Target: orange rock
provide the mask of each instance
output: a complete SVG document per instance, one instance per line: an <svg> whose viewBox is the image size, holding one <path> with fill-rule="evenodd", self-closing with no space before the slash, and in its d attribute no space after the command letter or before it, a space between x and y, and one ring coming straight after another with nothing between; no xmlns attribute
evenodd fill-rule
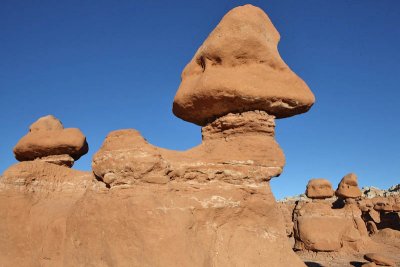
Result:
<svg viewBox="0 0 400 267"><path fill-rule="evenodd" d="M334 194L331 183L328 180L324 179L311 179L308 183L307 185L306 192L307 197L311 198L320 199L332 197Z"/></svg>
<svg viewBox="0 0 400 267"><path fill-rule="evenodd" d="M357 244L362 242L362 237L367 235L367 230L361 219L361 211L355 208L351 205L347 205L342 209L332 209L330 202L298 202L293 214L295 244L295 248L299 250L326 251L338 251L342 248L344 244Z"/></svg>
<svg viewBox="0 0 400 267"><path fill-rule="evenodd" d="M356 174L352 173L350 173L343 177L339 184L337 189L335 193L337 197L348 198L356 198L361 196L361 191L358 186L357 178Z"/></svg>
<svg viewBox="0 0 400 267"><path fill-rule="evenodd" d="M52 156L67 155L73 158L73 160L78 160L80 157L88 152L88 145L85 137L79 129L71 128L64 129L60 121L53 116L49 115L41 118L31 125L29 133L20 139L14 149L14 153L17 160L22 161L28 161ZM45 161L49 161L57 164L72 165L70 161L66 164L62 163L60 161L54 160L43 160Z"/></svg>
<svg viewBox="0 0 400 267"><path fill-rule="evenodd" d="M258 183L267 181L281 173L285 162L284 154L274 139L274 129L275 125L273 117L263 112L256 111L239 114L229 114L216 120L202 128L203 141L200 145L184 152L168 150L156 147L150 144L135 129L115 131L109 134L98 152L94 155L92 165L94 173L105 182L111 186L117 185L132 184L139 182L166 183L173 180L192 181L202 182L216 180L222 180L226 182L235 184L250 183Z"/></svg>
<svg viewBox="0 0 400 267"><path fill-rule="evenodd" d="M385 266L395 266L395 262L391 259L380 254L376 253L367 253L369 254L365 254L364 257L367 260L373 262L378 265Z"/></svg>
<svg viewBox="0 0 400 267"><path fill-rule="evenodd" d="M262 110L279 118L287 117L308 111L315 101L314 96L304 81L297 76L285 63L280 56L277 47L280 37L278 32L266 14L260 9L251 5L246 5L235 8L226 14L217 26L200 47L181 75L182 81L174 100L173 111L176 116L184 120L203 126L217 118L227 114L255 110Z"/></svg>
<svg viewBox="0 0 400 267"><path fill-rule="evenodd" d="M393 211L393 206L388 200L383 198L379 198L376 202L374 206L374 210L378 211L389 212Z"/></svg>

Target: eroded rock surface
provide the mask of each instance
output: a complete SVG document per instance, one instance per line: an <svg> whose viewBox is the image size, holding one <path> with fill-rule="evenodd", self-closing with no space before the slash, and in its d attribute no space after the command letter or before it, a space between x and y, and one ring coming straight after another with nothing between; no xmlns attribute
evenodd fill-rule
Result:
<svg viewBox="0 0 400 267"><path fill-rule="evenodd" d="M361 196L362 195L361 191L358 186L357 176L353 173L350 173L343 177L338 186L336 193L337 196L343 198L356 198Z"/></svg>
<svg viewBox="0 0 400 267"><path fill-rule="evenodd" d="M380 266L395 266L395 262L393 260L378 253L369 253L364 255L365 259L374 263Z"/></svg>
<svg viewBox="0 0 400 267"><path fill-rule="evenodd" d="M22 161L41 160L59 165L72 166L75 160L78 160L80 157L88 152L88 145L85 137L79 129L75 128L64 128L60 121L52 115L49 115L41 118L31 125L28 134L21 138L14 148L14 153L17 160Z"/></svg>
<svg viewBox="0 0 400 267"><path fill-rule="evenodd" d="M193 58L185 68L182 74L182 81L174 100L173 111L176 116L186 120L203 126L219 117L223 116L229 113L237 113L254 110L263 110L270 114L280 118L296 115L307 111L314 103L314 96L304 81L297 76L285 63L280 56L277 47L280 38L279 34L266 14L260 9L251 5L245 5L234 9L227 13L197 51Z"/></svg>
<svg viewBox="0 0 400 267"><path fill-rule="evenodd" d="M0 216L0 262L6 266L14 266L17 258L19 266L178 266L259 266L267 262L272 266L304 266L301 260L291 251L283 227L283 221L267 182L259 185L239 185L216 180L205 183L174 181L164 184L148 183L140 180L133 186L105 188L103 182L98 182L90 172L82 172L48 163L32 161L20 163L9 168L0 182L0 210L4 216Z"/></svg>
<svg viewBox="0 0 400 267"><path fill-rule="evenodd" d="M311 179L308 183L306 189L306 193L307 197L314 199L322 199L332 197L334 194L331 183L328 180L324 179Z"/></svg>
<svg viewBox="0 0 400 267"><path fill-rule="evenodd" d="M364 222L361 217L361 212L356 205L347 205L343 208L339 209L333 209L330 202L307 202L303 203L298 203L294 211L293 217L296 243L295 248L299 250L326 251L337 251L348 248L355 250L359 250L364 241L368 241L368 233Z"/></svg>
<svg viewBox="0 0 400 267"><path fill-rule="evenodd" d="M133 184L140 180L156 183L166 183L173 180L191 181L189 180L204 182L215 180L221 180L232 184L255 183L255 184L267 181L281 173L285 162L284 155L274 138L274 117L260 111L252 111L239 114L229 114L222 117L202 128L203 143L198 146L183 152L158 148L150 144L135 130L121 130L112 132L108 135L101 148L94 156L92 165L94 173L105 182L111 186L129 184Z"/></svg>
<svg viewBox="0 0 400 267"><path fill-rule="evenodd" d="M4 190L0 191L0 209L8 215L0 218L0 233L8 233L0 236L0 262L11 266L18 257L21 266L252 266L305 266L293 251L286 237L283 218L270 189L269 180L281 174L285 163L284 155L274 137L275 117L282 118L305 112L314 104L314 97L306 84L289 69L280 57L277 48L279 35L263 11L251 5L236 8L227 14L201 47L182 74L182 82L175 99L173 111L180 118L202 125L202 144L186 151L175 151L159 148L148 143L135 129L113 131L107 136L100 150L94 155L92 163L93 174L79 172L42 161L24 162L11 167L6 171L2 180ZM41 158L54 163L53 155L69 155L75 160L85 152L84 136L76 129L64 129L51 117L34 124L29 134L16 147L16 154L22 161ZM21 231L16 230L15 225L28 225ZM67 191L68 186L77 188L76 192ZM18 244L7 248L1 245ZM22 211L22 217L15 216Z"/></svg>

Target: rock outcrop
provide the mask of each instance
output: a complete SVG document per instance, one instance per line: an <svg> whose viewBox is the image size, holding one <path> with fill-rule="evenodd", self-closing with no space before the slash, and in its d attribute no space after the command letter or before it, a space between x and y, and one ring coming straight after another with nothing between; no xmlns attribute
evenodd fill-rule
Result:
<svg viewBox="0 0 400 267"><path fill-rule="evenodd" d="M48 115L39 119L30 126L28 134L21 138L14 148L14 152L15 156L18 161L27 161L38 160L64 166L72 167L75 161L88 152L88 145L85 137L79 129L75 128L69 128L65 129L60 121L52 115Z"/></svg>
<svg viewBox="0 0 400 267"><path fill-rule="evenodd" d="M370 248L376 249L373 238L381 241L395 243L396 236L400 235L400 214L397 210L397 206L400 202L400 197L394 186L387 190L376 189L372 191L370 187L363 189L361 195L358 194L358 186L355 174L344 176L339 187L340 197L322 198L314 198L319 195L319 185L324 184L328 189L330 184L327 180L313 179L309 181L305 194L284 199L279 202L279 206L285 216L286 231L290 241L294 238L293 246L297 250L306 252L311 251L318 252L333 251L346 253L365 252ZM370 192L380 192L378 197Z"/></svg>
<svg viewBox="0 0 400 267"><path fill-rule="evenodd" d="M114 131L108 135L101 148L94 156L92 165L94 173L101 179L110 186L135 184L141 180L148 182L163 184L173 180L205 182L219 180L233 184L255 184L267 181L281 173L285 162L283 153L274 138L274 118L263 111L251 111L240 114L229 114L222 117L202 128L203 141L201 145L184 152L172 151L153 146L146 141L138 131L132 129Z"/></svg>
<svg viewBox="0 0 400 267"><path fill-rule="evenodd" d="M23 162L9 168L0 183L0 209L9 215L0 218L0 231L7 234L0 235L0 262L11 266L18 257L21 266L261 266L305 266L293 251L286 237L283 218L271 192L269 180L281 174L285 163L284 154L275 139L275 117L282 118L306 112L314 102L314 96L304 82L291 71L281 59L277 50L279 35L263 10L247 4L230 11L200 48L183 72L181 85L174 100L173 111L180 118L202 125L202 144L186 151L173 151L151 145L134 129L113 131L107 136L101 148L92 158L93 174L72 170L52 163L64 161L63 154L76 159L88 150L83 135L72 129L65 129L53 118L44 119L34 125L24 141L20 141L15 150L18 160L31 160L41 158L49 162ZM12 225L26 225L22 231L15 230ZM19 244L7 248L1 244ZM25 215L20 217L16 216L15 210Z"/></svg>
<svg viewBox="0 0 400 267"><path fill-rule="evenodd" d="M331 197L334 195L334 191L333 191L331 183L328 180L324 179L311 179L308 183L306 189L306 196L312 199L323 199Z"/></svg>
<svg viewBox="0 0 400 267"><path fill-rule="evenodd" d="M306 194L313 201L307 201L307 199L297 201L293 213L294 232L295 242L294 248L298 250L327 251L360 250L364 243L369 242L368 233L366 226L362 218L362 212L356 203L348 200L355 196L354 191L354 186L358 188L355 174L344 176L335 195L346 196L346 201L345 205L337 206L337 199L333 198L328 199L326 198L333 197L334 193L330 182L324 179L311 179L307 185Z"/></svg>
<svg viewBox="0 0 400 267"><path fill-rule="evenodd" d="M361 217L361 212L356 205L347 205L340 209L336 209L332 208L332 203L328 202L299 202L295 207L293 215L295 239L295 249L300 250L325 251L337 251L345 249L359 250L362 245L364 240L368 238L368 233L364 222Z"/></svg>
<svg viewBox="0 0 400 267"><path fill-rule="evenodd" d="M337 189L335 193L338 197L345 199L352 198L356 198L361 196L361 191L358 186L357 176L353 173L350 173L343 177L339 184Z"/></svg>
<svg viewBox="0 0 400 267"><path fill-rule="evenodd" d="M364 257L365 259L376 264L376 265L383 266L395 266L395 262L391 259L380 254L376 253L366 253Z"/></svg>
<svg viewBox="0 0 400 267"><path fill-rule="evenodd" d="M101 148L93 157L92 168L96 177L112 189L142 186L149 184L156 184L163 188L179 187L179 198L191 198L188 205L194 207L197 200L202 206L195 209L206 210L220 208L222 213L236 214L234 221L229 215L222 224L231 225L230 231L242 224L248 234L242 235L240 229L235 233L221 235L217 232L211 233L207 229L200 230L213 240L219 240L222 250L212 257L211 263L223 266L241 265L240 260L221 251L239 251L245 247L252 247L252 265L261 265L268 261L271 265L304 266L293 253L287 241L283 221L270 190L268 181L273 177L281 175L285 162L284 155L274 138L275 132L275 116L284 117L307 111L315 99L307 86L283 63L276 51L277 40L270 42L269 37L277 34L267 16L258 8L248 5L234 9L228 13L198 51L194 59L183 71L181 84L174 101L174 112L178 117L202 125L202 144L186 151L173 151L156 147L150 144L135 130L130 129L115 131L108 135ZM232 40L236 36L240 38L235 49L225 46L227 40ZM237 69L241 74L242 84L230 83L228 77L237 77ZM231 30L239 25L250 28L248 32ZM210 65L209 60L217 60L220 58L221 67ZM213 214L206 224L219 225ZM250 218L243 209L258 209ZM190 69L199 67L202 73L193 73ZM247 45L255 40L260 41L252 48ZM169 192L171 198L177 197L174 192ZM251 81L244 78L251 74ZM276 66L280 71L272 69L272 65ZM218 36L225 36L218 42ZM187 189L195 186L198 190ZM208 81L205 85L201 85L202 81ZM192 219L196 225L198 220ZM208 75L202 78L196 76ZM211 210L206 213L214 214ZM278 251L276 245L281 246ZM237 59L240 54L243 58Z"/></svg>
<svg viewBox="0 0 400 267"><path fill-rule="evenodd" d="M246 5L234 9L227 13L197 51L193 58L185 68L182 74L182 81L174 100L173 111L176 116L188 121L203 126L219 117L232 113L240 113L245 111L262 110L278 118L283 118L305 112L314 104L314 96L304 81L299 78L285 63L280 56L277 47L280 36L268 17L262 10L250 5Z"/></svg>

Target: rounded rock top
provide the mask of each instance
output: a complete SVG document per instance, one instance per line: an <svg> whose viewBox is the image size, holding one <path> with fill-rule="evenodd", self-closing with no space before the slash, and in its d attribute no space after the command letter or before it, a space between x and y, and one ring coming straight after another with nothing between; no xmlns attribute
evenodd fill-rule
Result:
<svg viewBox="0 0 400 267"><path fill-rule="evenodd" d="M332 189L332 185L328 180L321 178L316 178L309 180L307 186L305 194L306 193L307 197L315 199L322 199L332 197L334 194L334 190Z"/></svg>
<svg viewBox="0 0 400 267"><path fill-rule="evenodd" d="M337 189L335 193L337 197L346 198L356 198L361 197L362 193L358 186L357 176L353 173L348 173L350 174L345 175L340 182Z"/></svg>
<svg viewBox="0 0 400 267"><path fill-rule="evenodd" d="M77 128L64 128L62 124L58 119L51 115L49 115L39 119L30 126L29 131L25 136L21 138L14 148L14 153L17 160L22 161L27 161L58 155L67 155L73 158L73 160L78 160L80 157L88 152L88 146L85 135Z"/></svg>
<svg viewBox="0 0 400 267"><path fill-rule="evenodd" d="M184 69L181 76L181 83L174 99L173 112L178 118L203 126L219 117L223 116L229 113L237 113L256 110L261 110L278 118L288 117L308 111L315 101L315 97L305 82L294 73L281 58L277 48L280 36L267 15L260 8L250 5L245 5L233 9L226 14L197 51L193 58Z"/></svg>

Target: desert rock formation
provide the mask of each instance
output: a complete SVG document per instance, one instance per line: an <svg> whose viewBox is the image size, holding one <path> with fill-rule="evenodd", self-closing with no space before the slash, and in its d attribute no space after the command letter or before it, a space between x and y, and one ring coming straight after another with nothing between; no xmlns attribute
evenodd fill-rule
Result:
<svg viewBox="0 0 400 267"><path fill-rule="evenodd" d="M328 180L324 179L311 179L308 183L306 189L306 196L312 199L323 199L331 197L334 195L334 191L333 191L331 183Z"/></svg>
<svg viewBox="0 0 400 267"><path fill-rule="evenodd" d="M24 161L38 160L60 165L71 167L74 163L74 161L79 159L80 157L88 152L88 145L85 137L79 129L75 128L69 128L65 129L60 121L52 115L48 115L39 119L30 126L28 134L21 138L14 148L14 153L17 160Z"/></svg>
<svg viewBox="0 0 400 267"><path fill-rule="evenodd" d="M188 121L203 126L219 117L232 113L240 113L245 111L262 110L278 118L283 118L305 112L314 104L314 96L304 81L299 78L285 63L280 56L277 47L280 38L279 34L266 14L260 9L250 5L247 5L234 9L227 13L197 51L193 58L185 68L182 74L182 81L174 100L173 111L176 116Z"/></svg>
<svg viewBox="0 0 400 267"><path fill-rule="evenodd" d="M364 253L377 252L382 252L382 257L390 258L393 253L398 256L394 261L400 261L398 253L400 246L400 213L394 208L400 201L400 186L394 186L385 191L371 187L363 188L359 197L353 198L334 197L323 199L310 198L305 194L293 197L289 197L279 202L279 206L284 216L287 236L297 253L304 259L318 259L320 263L329 262L328 266L353 266L356 262L361 264ZM362 266L379 266L372 262L363 264ZM350 182L346 181L356 187L353 174ZM311 179L307 186L307 192L310 184L319 184ZM332 262L331 256L335 255L339 259ZM349 258L358 259L351 265Z"/></svg>
<svg viewBox="0 0 400 267"><path fill-rule="evenodd" d="M376 265L383 266L395 266L395 262L391 259L389 259L389 258L377 253L369 253L364 255L365 259L376 264Z"/></svg>
<svg viewBox="0 0 400 267"><path fill-rule="evenodd" d="M15 152L17 159L24 161L7 169L0 182L0 210L6 213L0 220L0 243L0 262L12 266L18 258L20 266L260 266L305 266L292 249L286 237L283 218L271 191L269 180L281 174L285 163L284 154L275 139L275 117L282 118L305 112L313 105L314 97L306 84L289 69L280 57L277 48L279 35L266 14L257 7L248 5L232 9L221 21L197 52L182 74L182 81L174 101L173 111L179 118L202 125L202 144L183 152L164 149L151 145L134 129L116 130L107 136L101 148L92 158L93 173L76 171L56 164L64 164L67 155L76 160L88 150L84 135L78 129L64 129L59 121L53 117L42 118L32 126L30 132L16 145ZM16 230L16 225L25 227ZM13 246L3 244L19 244Z"/></svg>
<svg viewBox="0 0 400 267"><path fill-rule="evenodd" d="M351 198L356 198L361 196L361 191L358 186L357 176L353 173L350 173L343 177L339 184L337 189L335 193L338 197L346 199Z"/></svg>

